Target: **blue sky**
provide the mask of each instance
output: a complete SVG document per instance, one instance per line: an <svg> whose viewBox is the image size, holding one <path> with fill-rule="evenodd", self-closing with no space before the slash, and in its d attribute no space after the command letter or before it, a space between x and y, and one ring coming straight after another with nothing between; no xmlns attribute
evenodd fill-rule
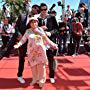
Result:
<svg viewBox="0 0 90 90"><path fill-rule="evenodd" d="M57 11L57 17L59 17L60 16L62 12L62 8L59 6L58 6L57 2L59 1L63 1L61 0L32 0L31 5L36 4L41 5L39 4L43 2L47 4L49 8L53 5L51 4L56 4L55 8L53 9ZM77 10L78 9L78 5L80 1L81 0L65 0L65 8L66 10L66 6L69 5L71 6L71 9L73 9ZM0 6L1 8L1 4L0 2ZM1 3L2 0L0 0Z"/></svg>

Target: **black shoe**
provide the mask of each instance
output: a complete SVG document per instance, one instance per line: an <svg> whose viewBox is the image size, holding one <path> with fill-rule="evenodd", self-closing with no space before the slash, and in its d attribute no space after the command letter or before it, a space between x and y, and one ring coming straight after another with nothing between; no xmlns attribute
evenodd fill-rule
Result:
<svg viewBox="0 0 90 90"><path fill-rule="evenodd" d="M74 57L80 55L78 53L74 53L72 56Z"/></svg>
<svg viewBox="0 0 90 90"><path fill-rule="evenodd" d="M59 57L60 56L64 56L63 53L60 53Z"/></svg>
<svg viewBox="0 0 90 90"><path fill-rule="evenodd" d="M0 56L0 60L2 60L3 56Z"/></svg>
<svg viewBox="0 0 90 90"><path fill-rule="evenodd" d="M11 56L9 54L5 54L4 57L9 58Z"/></svg>

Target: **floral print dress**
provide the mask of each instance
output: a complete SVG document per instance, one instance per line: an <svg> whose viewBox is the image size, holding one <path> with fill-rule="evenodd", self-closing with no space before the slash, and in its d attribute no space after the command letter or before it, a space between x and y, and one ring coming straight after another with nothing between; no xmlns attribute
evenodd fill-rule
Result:
<svg viewBox="0 0 90 90"><path fill-rule="evenodd" d="M47 61L47 59L46 50L43 38L42 39L42 35L44 35L45 34L43 30L40 28L39 30L38 27L35 31L35 33L32 29L28 29L25 33L21 40L19 41L23 44L28 40L27 50L28 58L29 62L31 67L38 64L43 63L47 64L48 59Z"/></svg>

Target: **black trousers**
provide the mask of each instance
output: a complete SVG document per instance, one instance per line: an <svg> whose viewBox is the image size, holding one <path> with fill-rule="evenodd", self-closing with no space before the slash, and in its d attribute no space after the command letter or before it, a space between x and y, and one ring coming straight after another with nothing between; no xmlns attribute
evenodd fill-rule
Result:
<svg viewBox="0 0 90 90"><path fill-rule="evenodd" d="M54 56L56 55L56 50L49 50L51 49L47 50L47 54L49 65L49 76L50 78L54 78L55 74L55 71L57 66L57 62L58 61L54 60Z"/></svg>
<svg viewBox="0 0 90 90"><path fill-rule="evenodd" d="M27 43L24 44L20 47L18 51L19 53L18 52L19 58L19 63L17 76L19 77L20 75L21 77L24 69L24 64L25 58L27 47ZM18 32L14 33L12 37L8 43L5 50L1 52L3 53L0 53L0 57L3 57L1 59L6 56L9 56L10 53L13 48L13 47L16 43L17 41L18 33L16 33Z"/></svg>
<svg viewBox="0 0 90 90"><path fill-rule="evenodd" d="M1 36L3 44L1 48L4 49L7 45L7 44L9 41L10 37L8 36L2 36L4 35Z"/></svg>
<svg viewBox="0 0 90 90"><path fill-rule="evenodd" d="M65 32L62 36L60 33L59 40L59 45L58 43L59 50L59 54L62 54L67 53L67 49L66 45L67 39L67 34ZM63 42L63 43L62 44L62 42Z"/></svg>
<svg viewBox="0 0 90 90"><path fill-rule="evenodd" d="M74 53L78 53L80 41L81 41L81 35L77 35L74 33L72 33L73 41L75 45L75 49Z"/></svg>
<svg viewBox="0 0 90 90"><path fill-rule="evenodd" d="M24 68L25 57L26 55L27 47L27 43L23 44L19 49L19 63L17 76L19 77L22 76Z"/></svg>

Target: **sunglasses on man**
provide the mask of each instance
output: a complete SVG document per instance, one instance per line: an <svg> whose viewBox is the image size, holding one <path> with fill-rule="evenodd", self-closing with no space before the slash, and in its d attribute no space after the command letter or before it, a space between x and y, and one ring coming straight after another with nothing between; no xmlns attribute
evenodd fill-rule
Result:
<svg viewBox="0 0 90 90"><path fill-rule="evenodd" d="M44 9L41 9L41 11L46 11L47 9L48 8Z"/></svg>

